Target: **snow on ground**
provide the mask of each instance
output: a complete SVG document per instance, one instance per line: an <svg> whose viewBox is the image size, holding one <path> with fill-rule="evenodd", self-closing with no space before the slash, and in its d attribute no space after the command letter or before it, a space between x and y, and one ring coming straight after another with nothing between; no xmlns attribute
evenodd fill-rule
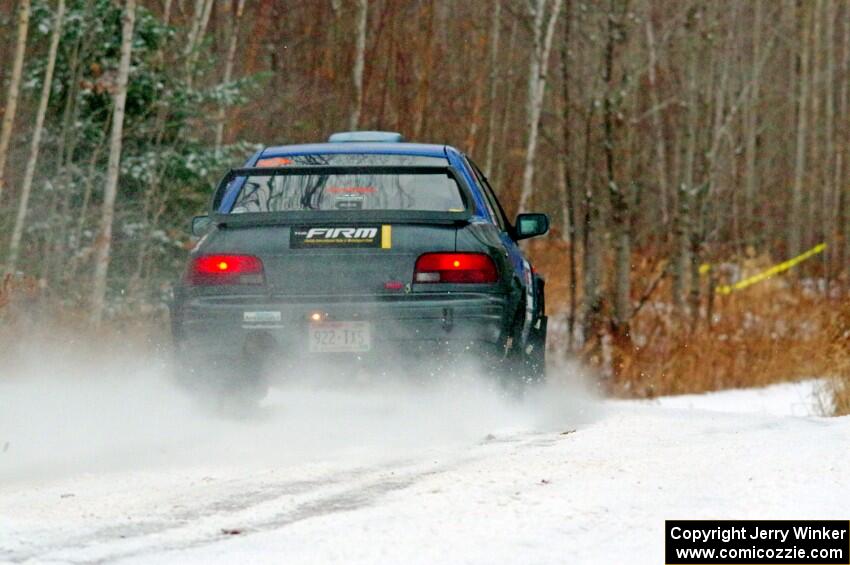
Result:
<svg viewBox="0 0 850 565"><path fill-rule="evenodd" d="M754 413L781 416L813 416L822 414L820 387L823 381L814 379L807 381L777 384L758 389L730 390L706 394L684 395L658 398L652 402L667 408L696 409L735 413Z"/></svg>
<svg viewBox="0 0 850 565"><path fill-rule="evenodd" d="M647 401L599 401L575 384L575 369L563 368L562 381L523 401L506 398L475 378L432 386L386 383L344 388L294 387L275 392L252 417L230 418L206 413L153 377L161 369L145 364L121 364L124 380L68 385L52 379L19 380L0 385L0 562L236 563L662 563L664 518L846 518L850 502L849 418L821 418L808 411L813 382ZM40 359L41 375L61 370Z"/></svg>

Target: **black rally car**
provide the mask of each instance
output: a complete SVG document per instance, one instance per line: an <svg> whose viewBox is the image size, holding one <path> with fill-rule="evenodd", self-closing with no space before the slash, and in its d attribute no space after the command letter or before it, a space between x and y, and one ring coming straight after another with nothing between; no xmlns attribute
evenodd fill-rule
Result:
<svg viewBox="0 0 850 565"><path fill-rule="evenodd" d="M337 360L346 365L396 359L435 360L466 354L474 356L499 374L518 381L540 380L544 374L546 323L542 278L535 274L517 242L548 232L548 218L542 214L522 214L510 223L483 174L469 158L451 146L403 143L399 134L380 132L351 132L332 135L328 143L269 147L256 153L242 169L231 170L216 189L208 215L193 219L193 232L202 237L191 253L183 279L176 287L172 311L172 328L179 359L186 371L199 381L221 375L230 384L264 390L261 364Z"/></svg>

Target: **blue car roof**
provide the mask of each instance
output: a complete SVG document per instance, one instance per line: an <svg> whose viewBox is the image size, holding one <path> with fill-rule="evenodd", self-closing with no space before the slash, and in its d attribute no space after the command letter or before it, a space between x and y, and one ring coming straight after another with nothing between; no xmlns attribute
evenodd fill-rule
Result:
<svg viewBox="0 0 850 565"><path fill-rule="evenodd" d="M275 146L265 148L261 153L261 157L270 157L292 155L327 154L392 154L426 156L442 158L447 158L447 153L450 148L444 145L411 143L394 143L378 142L372 143L347 142L343 143L323 143Z"/></svg>

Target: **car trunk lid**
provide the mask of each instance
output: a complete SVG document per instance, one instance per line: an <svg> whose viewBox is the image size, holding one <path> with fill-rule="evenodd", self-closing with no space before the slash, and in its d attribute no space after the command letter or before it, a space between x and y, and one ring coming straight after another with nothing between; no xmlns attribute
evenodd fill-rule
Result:
<svg viewBox="0 0 850 565"><path fill-rule="evenodd" d="M387 294L410 291L416 258L427 252L456 250L457 222L437 222L434 226L420 223L379 222L351 222L347 223L299 223L248 227L218 230L215 248L250 248L263 262L267 289L273 295L364 295Z"/></svg>

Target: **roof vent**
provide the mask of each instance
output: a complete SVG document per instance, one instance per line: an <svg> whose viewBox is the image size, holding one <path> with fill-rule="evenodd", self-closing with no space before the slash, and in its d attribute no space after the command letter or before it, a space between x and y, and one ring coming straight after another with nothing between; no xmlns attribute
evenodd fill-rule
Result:
<svg viewBox="0 0 850 565"><path fill-rule="evenodd" d="M399 133L395 132L373 131L354 131L350 132L345 132L335 133L330 136L328 141L332 143L361 142L374 142L397 143L403 141L403 136Z"/></svg>

